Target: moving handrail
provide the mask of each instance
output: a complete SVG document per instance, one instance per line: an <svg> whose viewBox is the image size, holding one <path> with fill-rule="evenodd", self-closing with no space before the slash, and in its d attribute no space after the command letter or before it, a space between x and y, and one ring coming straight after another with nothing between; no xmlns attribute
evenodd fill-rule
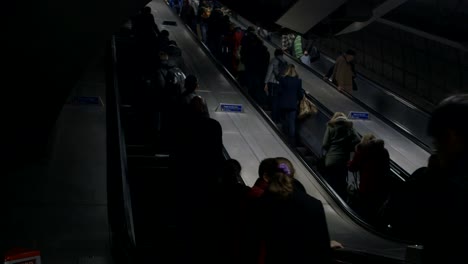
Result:
<svg viewBox="0 0 468 264"><path fill-rule="evenodd" d="M130 193L127 176L127 159L125 143L121 122L120 109L116 63L117 63L115 38L113 35L107 57L108 66L107 75L106 103L107 137L107 184L109 221L111 229L113 253L115 254L115 261L122 263L133 263L132 253L136 246Z"/></svg>

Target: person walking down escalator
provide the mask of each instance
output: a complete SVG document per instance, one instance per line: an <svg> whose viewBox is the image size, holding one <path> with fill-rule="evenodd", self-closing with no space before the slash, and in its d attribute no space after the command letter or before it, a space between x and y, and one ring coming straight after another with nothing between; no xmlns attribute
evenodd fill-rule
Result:
<svg viewBox="0 0 468 264"><path fill-rule="evenodd" d="M280 79L279 84L279 90L278 94L279 102L279 106L282 117L283 115L282 122L283 130L284 130L288 138L289 143L293 146L297 145L296 144L296 119L299 101L304 97L304 91L302 88L302 81L299 77L295 69L294 65L289 64L285 73L284 77Z"/></svg>
<svg viewBox="0 0 468 264"><path fill-rule="evenodd" d="M345 114L341 112L336 112L328 123L326 129L322 147L325 152L325 177L328 182L341 198L346 201L347 197L347 185L348 169L347 164L350 159L350 153L355 151L355 146L361 141L354 129L352 121L348 120Z"/></svg>

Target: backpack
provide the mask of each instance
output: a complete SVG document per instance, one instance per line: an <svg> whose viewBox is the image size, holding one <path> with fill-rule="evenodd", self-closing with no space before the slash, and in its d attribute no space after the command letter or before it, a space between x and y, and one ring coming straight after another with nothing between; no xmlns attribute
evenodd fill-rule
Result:
<svg viewBox="0 0 468 264"><path fill-rule="evenodd" d="M161 69L161 72L164 78L164 94L169 98L177 98L181 93L182 95L182 90L184 86L185 78L185 74L177 67L172 67L168 69Z"/></svg>
<svg viewBox="0 0 468 264"><path fill-rule="evenodd" d="M287 62L283 60L277 59L278 61L278 72L273 74L275 74L275 77L278 82L287 70L288 63Z"/></svg>

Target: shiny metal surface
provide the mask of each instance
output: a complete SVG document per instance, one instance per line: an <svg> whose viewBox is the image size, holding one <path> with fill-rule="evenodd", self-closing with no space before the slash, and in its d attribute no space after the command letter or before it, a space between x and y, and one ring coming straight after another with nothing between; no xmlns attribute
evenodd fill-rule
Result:
<svg viewBox="0 0 468 264"><path fill-rule="evenodd" d="M223 139L225 147L231 157L236 159L243 165L242 176L247 185L251 186L257 178L257 171L259 163L263 158L283 156L291 160L297 171L297 177L303 184L309 194L321 200L324 204L331 238L339 241L349 248L400 259L404 258L406 245L390 241L377 236L365 230L352 221L338 206L312 175L308 171L263 118L236 87L228 80L212 62L196 42L185 27L160 26L161 29L167 29L170 33L170 38L176 40L183 53L184 58L188 68L188 73L193 73L199 77L200 89L199 94L206 98L211 116L222 124L223 132ZM152 1L149 5L154 11L157 24L160 25L163 20L176 20L180 22L162 0ZM214 112L220 102L227 103L240 103L244 105L245 113L236 113Z"/></svg>

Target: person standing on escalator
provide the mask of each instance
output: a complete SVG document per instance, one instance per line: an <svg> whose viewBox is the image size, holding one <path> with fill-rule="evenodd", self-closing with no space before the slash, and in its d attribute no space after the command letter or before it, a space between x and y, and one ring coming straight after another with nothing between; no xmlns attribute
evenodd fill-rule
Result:
<svg viewBox="0 0 468 264"><path fill-rule="evenodd" d="M415 224L404 228L416 231L417 240L423 244L422 263L468 263L468 255L466 251L468 246L468 124L465 120L468 115L468 94L460 94L448 97L439 104L431 115L428 126L429 135L434 139L435 153L431 156L427 169L423 169L420 179L415 183L412 191L414 199L409 200L403 205L408 207L406 218L416 219L410 223Z"/></svg>
<svg viewBox="0 0 468 264"><path fill-rule="evenodd" d="M181 9L180 16L182 20L186 25L190 27L190 29L194 32L196 32L196 24L195 26L196 20L196 16L195 11L193 7L190 3L190 0L184 0L184 3Z"/></svg>
<svg viewBox="0 0 468 264"><path fill-rule="evenodd" d="M279 89L278 94L279 106L282 117L283 115L282 122L283 128L288 138L289 143L294 147L296 144L296 120L299 102L303 99L304 95L304 91L302 87L302 81L299 77L297 73L293 64L289 64L283 78L279 79Z"/></svg>
<svg viewBox="0 0 468 264"><path fill-rule="evenodd" d="M276 123L278 123L280 119L279 118L280 113L279 108L279 99L278 95L279 89L279 81L282 77L287 68L288 63L284 60L284 52L280 49L276 49L274 53L274 58L270 61L264 83L265 83L264 90L268 96L269 106L271 107L272 115L272 120Z"/></svg>
<svg viewBox="0 0 468 264"><path fill-rule="evenodd" d="M356 146L356 151L354 157L348 164L349 170L356 173L359 172L359 187L358 191L359 195L359 204L363 217L372 222L375 222L378 211L382 206L387 198L389 193L388 187L390 182L388 178L390 170L390 160L389 153L384 145L384 141L376 138L373 134L365 134L362 138L361 142Z"/></svg>
<svg viewBox="0 0 468 264"><path fill-rule="evenodd" d="M330 239L324 209L321 202L303 191L295 189L294 180L291 176L290 168L274 159L275 164L271 172L262 176L264 185L261 191L261 195L251 200L246 207L246 223L245 232L241 246L241 260L237 263L263 263L268 264L291 263L297 264L302 263L331 263L331 254Z"/></svg>
<svg viewBox="0 0 468 264"><path fill-rule="evenodd" d="M354 67L352 63L356 55L356 53L352 50L347 50L344 54L340 55L336 60L332 75L331 77L333 82L337 85L338 91L351 93L353 89L353 81L355 74Z"/></svg>
<svg viewBox="0 0 468 264"><path fill-rule="evenodd" d="M360 139L353 127L352 121L348 120L345 114L340 112L336 112L328 123L325 133L322 147L325 152L325 177L327 181L339 196L346 201L347 197L347 186L348 168L347 164L350 159L350 153L355 151L355 147L360 141Z"/></svg>

